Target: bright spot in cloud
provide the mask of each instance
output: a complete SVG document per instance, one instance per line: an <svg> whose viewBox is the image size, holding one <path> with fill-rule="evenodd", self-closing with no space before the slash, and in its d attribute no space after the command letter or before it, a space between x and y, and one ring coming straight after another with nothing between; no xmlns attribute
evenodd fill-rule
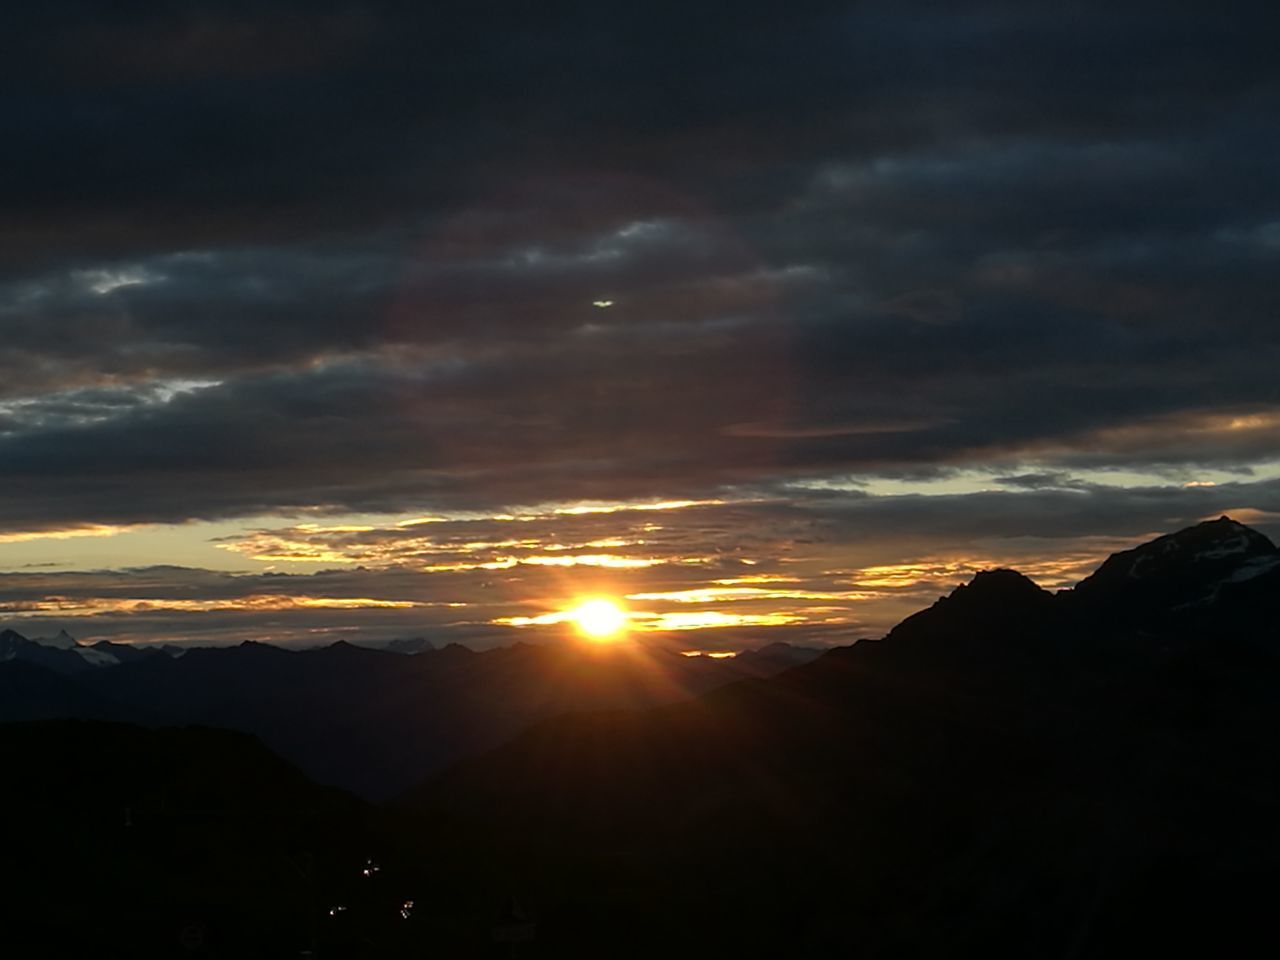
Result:
<svg viewBox="0 0 1280 960"><path fill-rule="evenodd" d="M593 304L596 308L603 309L611 307L614 305L614 301L603 299L601 300L594 300Z"/></svg>
<svg viewBox="0 0 1280 960"><path fill-rule="evenodd" d="M158 279L140 266L121 269L91 269L77 272L78 279L94 293L102 296L124 287L143 285Z"/></svg>

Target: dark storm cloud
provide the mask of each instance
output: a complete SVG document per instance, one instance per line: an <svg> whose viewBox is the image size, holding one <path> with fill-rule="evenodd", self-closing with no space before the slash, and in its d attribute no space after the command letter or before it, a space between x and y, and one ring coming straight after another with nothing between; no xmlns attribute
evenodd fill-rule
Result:
<svg viewBox="0 0 1280 960"><path fill-rule="evenodd" d="M941 142L1067 137L1083 144L1153 134L1183 136L1208 122L1227 122L1253 107L1271 79L1263 7L1236 8L1230 17L1204 6L1074 4L1070 6L793 3L782 17L768 6L647 4L643 9L604 4L225 4L113 6L110 19L95 5L20 15L9 72L24 92L9 109L25 136L4 196L15 250L58 256L243 243L246 235L303 236L457 202L463 188L508 180L532 169L619 168L690 183L698 193L743 200L761 190L775 198L790 191L785 179L819 159L836 162ZM75 235L52 235L57 222L83 228Z"/></svg>
<svg viewBox="0 0 1280 960"><path fill-rule="evenodd" d="M1280 225L1280 86L1271 45L1276 19L1268 5L987 3L744 5L213 3L40 6L13 16L4 108L11 143L0 182L0 454L6 489L0 524L18 530L81 522L177 521L319 507L333 510L484 509L556 499L690 496L837 472L928 473L989 461L1026 474L1085 467L1207 465L1241 470L1276 454Z"/></svg>

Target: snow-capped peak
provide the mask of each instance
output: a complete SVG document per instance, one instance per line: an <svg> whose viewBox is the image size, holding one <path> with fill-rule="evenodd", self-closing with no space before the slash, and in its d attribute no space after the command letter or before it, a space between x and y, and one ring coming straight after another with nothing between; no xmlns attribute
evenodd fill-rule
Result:
<svg viewBox="0 0 1280 960"><path fill-rule="evenodd" d="M75 639L64 629L58 632L54 637L41 637L31 638L31 641L42 646L52 648L64 650L75 650L79 645Z"/></svg>

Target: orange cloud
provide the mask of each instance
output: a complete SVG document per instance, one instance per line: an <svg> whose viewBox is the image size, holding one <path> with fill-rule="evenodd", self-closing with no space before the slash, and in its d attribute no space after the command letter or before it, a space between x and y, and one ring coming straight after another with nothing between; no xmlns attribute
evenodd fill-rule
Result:
<svg viewBox="0 0 1280 960"><path fill-rule="evenodd" d="M141 525L124 525L87 524L49 530L17 531L0 533L0 543L14 543L47 540L63 540L87 537L112 537L138 529Z"/></svg>

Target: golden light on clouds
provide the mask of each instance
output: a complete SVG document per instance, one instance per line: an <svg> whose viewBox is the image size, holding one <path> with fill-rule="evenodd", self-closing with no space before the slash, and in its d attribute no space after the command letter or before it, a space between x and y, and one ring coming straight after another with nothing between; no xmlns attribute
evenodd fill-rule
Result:
<svg viewBox="0 0 1280 960"><path fill-rule="evenodd" d="M537 537L493 539L454 539L406 535L398 531L412 528L378 528L354 525L326 527L311 524L271 531L262 530L217 540L216 547L259 561L272 563L392 566L413 563L418 571L428 573L507 570L523 565L537 567L587 567L617 569L641 569L669 563L691 564L705 562L704 557L636 555L608 551L644 546L643 538L615 536L593 537L568 543L555 539L553 532Z"/></svg>
<svg viewBox="0 0 1280 960"><path fill-rule="evenodd" d="M511 569L519 565L551 567L573 567L578 566L621 569L638 569L655 566L673 561L667 559L647 557L628 557L604 554L558 556L532 555L519 557L505 556L493 560L480 562L458 561L429 565L422 568L423 572L454 572L474 570L500 570ZM680 562L698 562L691 558L682 558Z"/></svg>
<svg viewBox="0 0 1280 960"><path fill-rule="evenodd" d="M855 586L868 591L911 591L931 587L943 592L983 571L1001 567L1015 569L1046 589L1059 589L1074 585L1094 570L1108 555L1129 545L1128 539L1100 538L1080 548L1041 558L1005 554L996 552L956 557L929 557L903 563L863 567L851 573L850 580Z"/></svg>
<svg viewBox="0 0 1280 960"><path fill-rule="evenodd" d="M1280 512L1248 507L1236 508L1212 512L1200 518L1203 521L1215 520L1224 513L1240 523L1251 525L1280 522Z"/></svg>
<svg viewBox="0 0 1280 960"><path fill-rule="evenodd" d="M692 650L680 651L681 655L687 658L692 658L705 657L711 659L731 659L737 656L737 652L731 651L714 651Z"/></svg>
<svg viewBox="0 0 1280 960"><path fill-rule="evenodd" d="M796 583L800 582L798 577L773 574L759 574L737 577L717 579L713 581L718 586L732 586L769 583ZM742 558L739 562L750 565L755 565L756 561Z"/></svg>
<svg viewBox="0 0 1280 960"><path fill-rule="evenodd" d="M1247 430L1271 429L1280 426L1280 414L1270 411L1237 416L1233 416L1226 419L1225 428L1234 431Z"/></svg>
<svg viewBox="0 0 1280 960"><path fill-rule="evenodd" d="M93 538L112 537L137 529L139 525L121 525L88 524L64 528L45 530L4 532L0 533L0 543L22 543L46 540L64 540L89 537Z"/></svg>
<svg viewBox="0 0 1280 960"><path fill-rule="evenodd" d="M278 538L258 537L245 537L230 543L222 543L215 545L220 549L242 554L253 560L269 563L305 563L350 564L359 562L357 558L351 557L337 550L313 544L285 541Z"/></svg>
<svg viewBox="0 0 1280 960"><path fill-rule="evenodd" d="M670 612L658 614L643 622L644 629L659 631L678 631L733 627L748 627L781 626L805 622L805 616L800 613L779 611L761 614L739 614L720 611L699 611L695 612Z"/></svg>
<svg viewBox="0 0 1280 960"><path fill-rule="evenodd" d="M721 499L704 499L700 500L673 500L645 503L588 503L558 507L552 511L555 515L568 516L575 516L593 514L607 514L636 511L657 511L678 510L692 507L721 506L729 502Z"/></svg>
<svg viewBox="0 0 1280 960"><path fill-rule="evenodd" d="M1167 415L1099 429L1090 434L1090 446L1110 450L1157 450L1190 448L1200 449L1204 444L1228 446L1273 438L1280 433L1280 411L1273 407L1224 413L1213 411L1193 411ZM1044 449L1055 450L1057 445L1046 444Z"/></svg>
<svg viewBox="0 0 1280 960"><path fill-rule="evenodd" d="M555 556L530 556L518 558L518 563L547 566L587 566L626 569L636 569L658 565L667 561L661 558L643 557L628 557L606 554L592 554L590 555Z"/></svg>
<svg viewBox="0 0 1280 960"><path fill-rule="evenodd" d="M665 633L673 648L730 648L758 644L771 627L790 642L821 644L880 633L987 568L1018 569L1047 590L1070 587L1088 575L1105 557L1143 537L991 537L941 548L912 544L890 554L854 542L809 540L811 530L784 511L767 537L743 539L741 503L762 501L673 499L646 503L563 501L500 515L325 516L322 521L267 527L251 524L190 528L205 550L227 559L228 567L191 588L182 567L61 573L64 557L102 556L105 549L127 552L135 539L155 537L154 529L100 524L0 534L15 558L5 613L37 619L100 617L110 631L128 617L196 623L196 613L222 617L238 631L257 613L256 630L291 630L301 635L332 610L335 624L367 620L381 630L412 632L467 630L486 644L499 641L504 627L532 629L536 641L573 637L608 638L624 630L641 640ZM1247 413L1212 421L1219 429L1240 432L1269 428L1270 418ZM291 567L287 572L231 568L226 552ZM1275 522L1275 514L1248 508L1228 511L1245 522ZM1198 485L1233 482L1207 471L1177 478ZM109 538L106 542L60 543L78 537ZM608 598L584 610L585 597Z"/></svg>
<svg viewBox="0 0 1280 960"><path fill-rule="evenodd" d="M496 618L492 622L499 625L516 627L547 626L568 623L574 625L581 634L591 639L602 640L615 638L632 624L633 616L614 601L603 597L593 597L580 600L570 607L533 616L513 616Z"/></svg>
<svg viewBox="0 0 1280 960"><path fill-rule="evenodd" d="M649 611L636 611L624 612L610 601L603 601L616 609L622 618L622 626L638 631L647 632L680 631L734 627L781 626L806 622L806 615L801 612L781 611L748 614L732 613L719 610L690 612L680 611L657 612ZM546 626L570 622L582 628L584 633L588 633L579 617L584 608L579 607L532 616L498 617L491 622L498 625L517 627ZM602 606L595 606L585 612L588 619L600 626L613 622L614 614Z"/></svg>
<svg viewBox="0 0 1280 960"><path fill-rule="evenodd" d="M875 595L862 591L827 591L796 589L769 589L753 587L714 587L710 588L695 588L677 591L628 594L628 600L664 601L685 604L714 603L759 600L861 600L872 599Z"/></svg>
<svg viewBox="0 0 1280 960"><path fill-rule="evenodd" d="M708 499L675 499L649 502L601 501L551 503L520 510L516 513L404 517L375 524L360 520L327 524L311 522L285 527L252 530L213 539L218 548L259 562L272 564L345 565L357 564L386 566L420 561L419 571L428 573L510 569L519 565L637 569L668 563L703 563L704 557L636 555L607 551L643 546L650 535L665 529L653 523L620 520L620 531L595 531L567 542L557 533L562 527L602 517L682 511L691 508L709 508L755 501ZM456 532L513 520L538 526L538 535L520 538L462 539Z"/></svg>

